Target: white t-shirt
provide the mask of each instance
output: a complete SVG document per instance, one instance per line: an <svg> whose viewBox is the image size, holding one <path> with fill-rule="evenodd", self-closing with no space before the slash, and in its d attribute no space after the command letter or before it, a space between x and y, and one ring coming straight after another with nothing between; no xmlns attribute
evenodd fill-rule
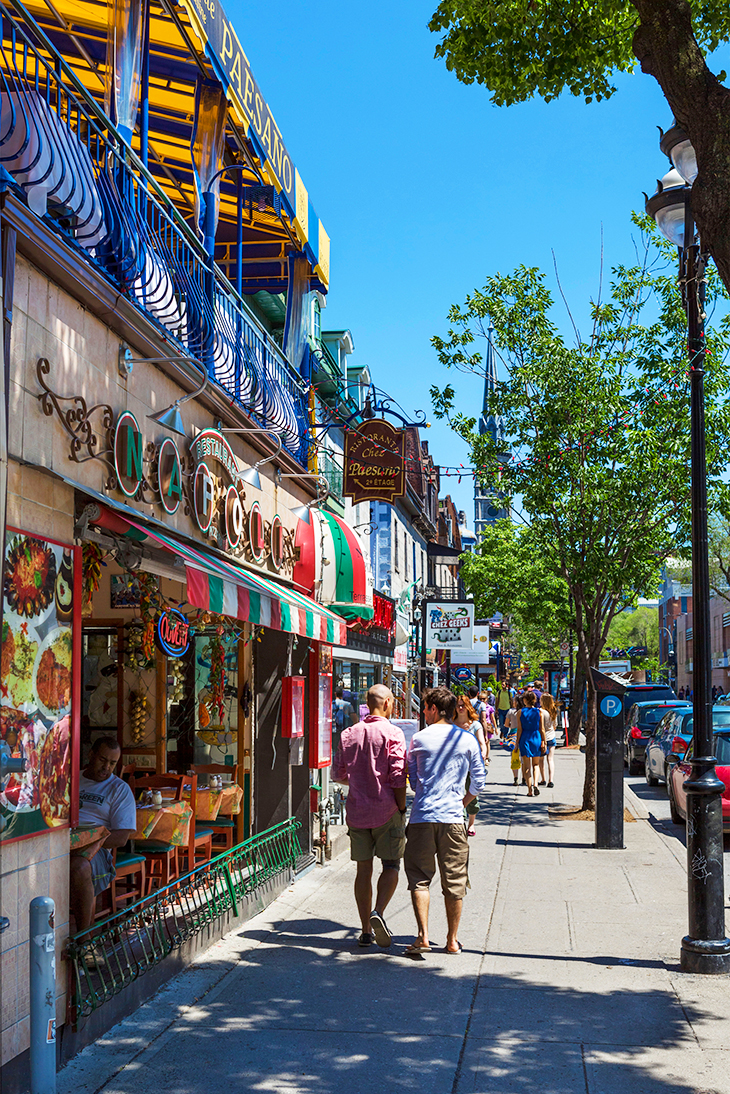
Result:
<svg viewBox="0 0 730 1094"><path fill-rule="evenodd" d="M137 827L136 808L133 792L128 784L114 774L102 782L93 781L80 773L79 782L79 824L84 825L103 825L111 831L126 829L134 831Z"/></svg>

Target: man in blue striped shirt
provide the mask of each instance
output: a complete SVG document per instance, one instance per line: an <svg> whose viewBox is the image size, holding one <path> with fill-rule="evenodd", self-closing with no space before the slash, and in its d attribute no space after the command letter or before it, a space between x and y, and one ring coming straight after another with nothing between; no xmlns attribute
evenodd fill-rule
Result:
<svg viewBox="0 0 730 1094"><path fill-rule="evenodd" d="M429 888L438 863L448 922L447 953L458 954L462 950L457 935L468 878L469 847L464 819L464 808L486 784L486 772L478 742L473 735L455 726L452 721L456 707L456 697L444 686L426 692L423 697L426 727L413 737L408 757L409 782L416 795L408 827L404 863L418 928L418 938L405 952L410 956L416 956L431 950L428 936ZM471 776L470 793L464 793L467 774Z"/></svg>

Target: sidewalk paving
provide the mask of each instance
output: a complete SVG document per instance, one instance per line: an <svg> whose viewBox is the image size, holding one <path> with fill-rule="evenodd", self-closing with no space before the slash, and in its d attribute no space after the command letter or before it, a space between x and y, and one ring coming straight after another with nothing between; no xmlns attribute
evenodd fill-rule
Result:
<svg viewBox="0 0 730 1094"><path fill-rule="evenodd" d="M358 950L352 867L346 856L305 876L245 928L224 938L145 1006L70 1063L58 1076L58 1094L137 1094L173 1090L178 1094L217 1094L227 1090L284 1094L374 1094L390 1090L441 1094L730 1094L730 978L687 976L678 969L679 944L687 923L686 871L667 840L644 819L625 825L625 851L597 851L591 822L548 819L548 803L579 801L583 767L582 754L558 750L555 787L533 800L513 788L508 754L495 751L488 789L483 793L477 836L471 842L471 890L465 901L460 936L465 951L457 958L437 951L417 961L401 956L415 929L404 879L387 913L394 940L391 951ZM437 884L432 887L432 938L443 946L446 923Z"/></svg>

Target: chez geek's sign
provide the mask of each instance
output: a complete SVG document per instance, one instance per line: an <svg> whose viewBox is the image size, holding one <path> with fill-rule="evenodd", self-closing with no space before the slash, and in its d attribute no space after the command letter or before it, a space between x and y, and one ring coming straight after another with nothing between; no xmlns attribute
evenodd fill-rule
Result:
<svg viewBox="0 0 730 1094"><path fill-rule="evenodd" d="M116 484L127 497L137 497L149 489L167 514L174 515L182 503L202 534L235 556L248 558L259 565L268 560L278 572L293 563L293 532L284 528L279 515L265 523L257 500L245 506L245 492L238 461L226 439L219 431L212 429L201 431L189 444L190 458L185 462L175 441L169 436L147 453L139 425L133 413L122 412L113 430L113 447ZM151 466L151 471L145 471L145 463Z"/></svg>

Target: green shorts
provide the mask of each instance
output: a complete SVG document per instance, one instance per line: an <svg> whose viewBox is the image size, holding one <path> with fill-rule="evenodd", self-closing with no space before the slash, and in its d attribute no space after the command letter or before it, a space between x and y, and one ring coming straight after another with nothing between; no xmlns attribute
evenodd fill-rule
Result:
<svg viewBox="0 0 730 1094"><path fill-rule="evenodd" d="M371 829L348 827L351 850L351 860L358 862L371 860L375 857L380 858L384 863L397 864L403 857L405 849L405 819L398 809L384 825Z"/></svg>

